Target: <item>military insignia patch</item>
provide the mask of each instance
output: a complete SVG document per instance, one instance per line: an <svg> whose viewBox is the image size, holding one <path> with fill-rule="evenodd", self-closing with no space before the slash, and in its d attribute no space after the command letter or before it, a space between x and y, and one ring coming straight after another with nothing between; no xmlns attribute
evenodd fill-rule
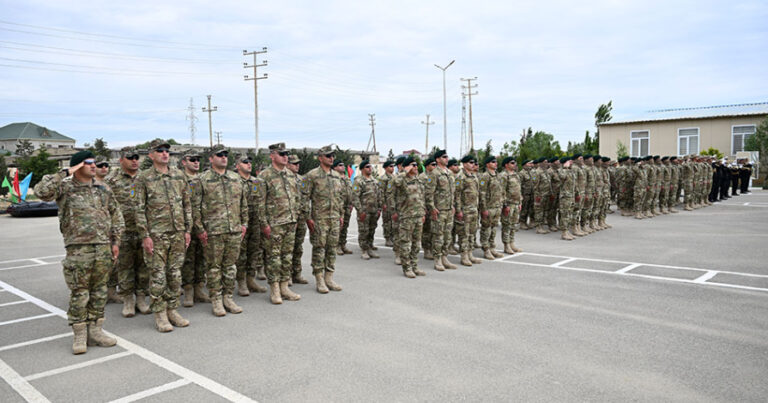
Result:
<svg viewBox="0 0 768 403"><path fill-rule="evenodd" d="M457 186L460 186L460 183L462 182L458 181L454 184Z"/></svg>
<svg viewBox="0 0 768 403"><path fill-rule="evenodd" d="M392 184L390 183L389 182L387 187L388 189L392 187Z"/></svg>
<svg viewBox="0 0 768 403"><path fill-rule="evenodd" d="M427 178L427 182L431 183L432 181L432 179L431 178Z"/></svg>
<svg viewBox="0 0 768 403"><path fill-rule="evenodd" d="M134 197L135 193L136 192L132 189L130 192L130 197Z"/></svg>
<svg viewBox="0 0 768 403"><path fill-rule="evenodd" d="M480 185L484 185L484 181L482 181L481 180Z"/></svg>
<svg viewBox="0 0 768 403"><path fill-rule="evenodd" d="M258 189L258 184L255 184L253 187L253 191L257 191Z"/></svg>
<svg viewBox="0 0 768 403"><path fill-rule="evenodd" d="M356 184L353 189L356 191L358 190L358 186Z"/></svg>

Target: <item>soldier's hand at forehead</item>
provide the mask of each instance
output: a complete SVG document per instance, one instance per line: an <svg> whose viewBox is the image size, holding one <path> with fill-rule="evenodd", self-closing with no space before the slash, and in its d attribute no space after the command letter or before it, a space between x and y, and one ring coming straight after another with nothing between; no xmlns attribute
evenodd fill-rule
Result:
<svg viewBox="0 0 768 403"><path fill-rule="evenodd" d="M79 163L72 167L68 168L68 171L70 175L73 175L74 173L85 165L85 161L83 161Z"/></svg>

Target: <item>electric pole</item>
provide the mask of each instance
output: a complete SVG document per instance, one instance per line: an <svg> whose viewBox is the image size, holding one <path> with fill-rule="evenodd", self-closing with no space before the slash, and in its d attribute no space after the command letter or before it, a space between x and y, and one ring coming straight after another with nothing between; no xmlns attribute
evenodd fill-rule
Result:
<svg viewBox="0 0 768 403"><path fill-rule="evenodd" d="M426 114L426 122L421 120L421 124L424 124L426 127L425 149L425 155L429 153L429 148L428 144L429 136L429 126L435 124L435 122L434 121L430 122L430 114Z"/></svg>
<svg viewBox="0 0 768 403"><path fill-rule="evenodd" d="M213 147L213 139L212 122L212 118L211 113L217 111L217 106L215 106L211 107L211 95L207 95L208 108L204 107L203 106L202 111L208 113L209 121L209 133L210 147Z"/></svg>
<svg viewBox="0 0 768 403"><path fill-rule="evenodd" d="M466 150L465 150L467 143L466 112L466 94L462 93L462 105L461 128L460 151L460 156L463 156Z"/></svg>
<svg viewBox="0 0 768 403"><path fill-rule="evenodd" d="M193 102L193 98L190 98L190 103L188 108L189 114L186 119L190 122L189 131L190 129L190 144L194 145L196 140L196 127L195 123L198 118L194 115L195 108Z"/></svg>
<svg viewBox="0 0 768 403"><path fill-rule="evenodd" d="M445 72L456 60L452 60L449 64L444 67L434 64L438 69L442 70L443 76L443 119L444 123L443 127L444 135L444 149L447 150L447 126L446 109L447 111L446 102L446 79Z"/></svg>
<svg viewBox="0 0 768 403"><path fill-rule="evenodd" d="M253 65L243 62L244 68L253 68L253 78L247 75L243 76L245 81L254 81L254 101L255 123L255 153L259 154L259 130L258 107L258 80L264 79L268 79L268 74L264 73L261 77L257 77L257 68L267 66L267 59L262 64L258 64L257 59L257 55L260 54L267 53L267 47L263 47L261 51L248 52L247 50L243 50L243 56L253 55Z"/></svg>
<svg viewBox="0 0 768 403"><path fill-rule="evenodd" d="M462 89L466 89L469 105L469 115L468 113L469 126L468 133L470 150L474 150L473 124L472 113L472 95L477 95L479 92L472 92L473 88L477 88L477 84L472 84L472 80L477 80L477 77L465 79L463 77L459 80L468 82L466 86L462 85Z"/></svg>
<svg viewBox="0 0 768 403"><path fill-rule="evenodd" d="M371 144L372 141L373 143L373 147L372 151L376 153L377 152L375 136L375 114L368 114L369 116L369 124L371 127L371 134L369 138L368 144L365 151L369 151L369 148Z"/></svg>
<svg viewBox="0 0 768 403"><path fill-rule="evenodd" d="M214 132L216 135L216 140L218 145L222 144L221 141L221 131L218 131Z"/></svg>

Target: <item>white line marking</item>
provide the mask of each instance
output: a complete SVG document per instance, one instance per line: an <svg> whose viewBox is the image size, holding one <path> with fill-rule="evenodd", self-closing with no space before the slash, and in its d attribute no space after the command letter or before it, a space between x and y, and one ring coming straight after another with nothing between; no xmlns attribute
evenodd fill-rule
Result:
<svg viewBox="0 0 768 403"><path fill-rule="evenodd" d="M13 305L25 303L28 303L28 301L22 300L18 301L9 302L1 304L0 303L0 307L10 306Z"/></svg>
<svg viewBox="0 0 768 403"><path fill-rule="evenodd" d="M51 336L33 340L0 347L0 352L17 348L23 347L29 345L41 343L66 337L74 335L71 333L64 333L53 336Z"/></svg>
<svg viewBox="0 0 768 403"><path fill-rule="evenodd" d="M742 205L747 206L751 205L750 204L749 202L746 202Z"/></svg>
<svg viewBox="0 0 768 403"><path fill-rule="evenodd" d="M134 354L129 351L124 351L122 352L99 358L50 370L26 376L24 379L30 381L46 377L64 373L74 370L87 367L117 359Z"/></svg>
<svg viewBox="0 0 768 403"><path fill-rule="evenodd" d="M0 377L14 389L22 398L28 402L50 402L41 393L2 360L0 358Z"/></svg>
<svg viewBox="0 0 768 403"><path fill-rule="evenodd" d="M0 271L12 270L24 268L38 267L46 265L57 264L58 264L58 262L52 263L45 263L45 262L42 264L34 264L18 266L4 268L0 268Z"/></svg>
<svg viewBox="0 0 768 403"><path fill-rule="evenodd" d="M49 263L42 260L35 258L28 259L33 262L41 265L43 264L47 264Z"/></svg>
<svg viewBox="0 0 768 403"><path fill-rule="evenodd" d="M128 403L132 402L167 391L168 391L187 385L191 383L191 381L184 379L179 379L179 380L162 385L129 395L122 398L111 401L110 403Z"/></svg>
<svg viewBox="0 0 768 403"><path fill-rule="evenodd" d="M567 263L569 263L573 261L578 260L577 258L569 258L550 265L553 267L559 267Z"/></svg>
<svg viewBox="0 0 768 403"><path fill-rule="evenodd" d="M694 283L704 283L714 277L718 274L718 271L716 271L712 270L707 272L701 276L693 280Z"/></svg>
<svg viewBox="0 0 768 403"><path fill-rule="evenodd" d="M616 271L616 273L623 274L624 274L642 265L638 263L633 263L621 269Z"/></svg>
<svg viewBox="0 0 768 403"><path fill-rule="evenodd" d="M0 262L0 265L8 263L21 262L35 259L39 259L41 260L45 259L54 258L65 257L65 255L53 255L49 256L40 257L32 258L28 258L9 260Z"/></svg>
<svg viewBox="0 0 768 403"><path fill-rule="evenodd" d="M0 322L0 326L2 326L21 322L33 320L52 316L56 316L55 315L54 313L46 313L48 314L44 314L28 317L2 322Z"/></svg>

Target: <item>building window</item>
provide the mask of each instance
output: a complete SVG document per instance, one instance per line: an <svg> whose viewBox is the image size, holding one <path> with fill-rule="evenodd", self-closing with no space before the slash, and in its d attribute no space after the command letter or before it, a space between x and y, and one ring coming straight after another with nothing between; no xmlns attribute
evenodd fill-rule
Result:
<svg viewBox="0 0 768 403"><path fill-rule="evenodd" d="M630 134L631 138L630 149L630 153L632 157L640 157L644 156L649 155L649 131L645 130L646 131L632 131Z"/></svg>
<svg viewBox="0 0 768 403"><path fill-rule="evenodd" d="M742 125L740 126L732 126L732 144L731 155L735 155L737 152L744 151L744 145L747 139L751 136L755 134L756 130L756 125Z"/></svg>
<svg viewBox="0 0 768 403"><path fill-rule="evenodd" d="M683 128L678 130L678 151L677 155L682 156L690 154L698 154L699 150L699 128Z"/></svg>

